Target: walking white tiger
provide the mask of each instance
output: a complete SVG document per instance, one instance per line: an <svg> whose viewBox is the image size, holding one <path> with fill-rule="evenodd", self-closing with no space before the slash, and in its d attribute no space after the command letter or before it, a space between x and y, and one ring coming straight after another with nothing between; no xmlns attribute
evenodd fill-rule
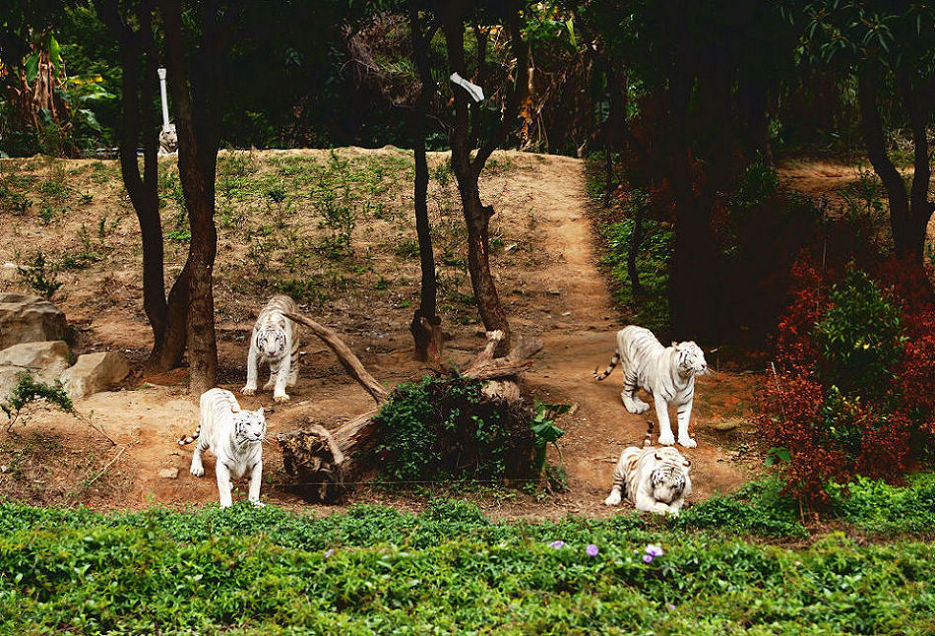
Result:
<svg viewBox="0 0 935 636"><path fill-rule="evenodd" d="M264 506L259 500L262 474L262 444L267 429L263 409L256 411L242 410L232 392L215 387L201 395L200 402L200 422L193 435L178 440L179 446L198 441L193 455L190 472L197 477L203 476L205 472L201 454L207 449L217 457L215 468L221 508L232 506L231 477L237 479L250 472L248 500L256 506Z"/></svg>
<svg viewBox="0 0 935 636"><path fill-rule="evenodd" d="M247 363L247 381L240 393L247 396L254 395L257 389L259 363L268 363L270 368L270 377L263 390L274 387L274 401L283 402L290 400L285 387L295 385L298 372L298 351L299 345L296 325L283 315L288 312L296 313L298 308L294 300L285 295L274 295L261 311L253 329Z"/></svg>
<svg viewBox="0 0 935 636"><path fill-rule="evenodd" d="M628 447L622 453L616 465L613 476L613 488L604 503L609 506L619 505L623 493L632 502L637 510L665 514L678 515L685 500L691 493L692 485L689 473L691 462L683 457L676 448L668 447L657 448L652 446L652 421L649 421L647 433L642 448Z"/></svg>
<svg viewBox="0 0 935 636"><path fill-rule="evenodd" d="M659 444L670 445L675 443L668 412L668 404L675 404L677 409L678 443L685 447L691 448L697 445L688 430L693 403L695 376L706 373L707 365L701 348L692 341L677 343L665 348L648 329L632 325L619 330L616 336L616 349L609 367L601 374L595 369L594 378L599 381L609 376L621 360L625 377L622 398L623 404L630 413L639 414L649 410L649 405L637 397L636 392L641 387L653 394L659 427Z"/></svg>

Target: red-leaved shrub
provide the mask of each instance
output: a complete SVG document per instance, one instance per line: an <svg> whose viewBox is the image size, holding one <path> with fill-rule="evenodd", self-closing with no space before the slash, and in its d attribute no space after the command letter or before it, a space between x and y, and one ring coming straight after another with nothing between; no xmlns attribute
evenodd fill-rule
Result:
<svg viewBox="0 0 935 636"><path fill-rule="evenodd" d="M789 303L777 326L775 359L777 368L762 392L759 427L768 444L788 450L790 461L781 468L788 491L814 507L829 503L829 482L845 484L858 474L899 483L910 461L930 448L935 437L935 304L927 271L910 261L893 259L879 263L869 274L871 282L857 272L840 274L818 267L809 253L802 253L793 267ZM847 369L828 369L837 360L861 360L860 356L833 356L828 347L867 347L877 334L861 334L861 328L869 319L862 306L850 307L851 314L834 308L854 303L848 282L862 280L864 297L874 299L866 310L883 312L898 321L900 337L890 342L898 348L899 360L882 374L882 382L836 386L831 379L848 377ZM836 332L854 340L819 340L819 322L827 333L829 316L836 320Z"/></svg>

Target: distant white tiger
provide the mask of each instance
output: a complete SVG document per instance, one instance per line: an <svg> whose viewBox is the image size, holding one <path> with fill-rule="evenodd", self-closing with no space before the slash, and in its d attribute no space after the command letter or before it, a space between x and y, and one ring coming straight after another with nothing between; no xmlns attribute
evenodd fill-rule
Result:
<svg viewBox="0 0 935 636"><path fill-rule="evenodd" d="M688 432L694 394L695 376L706 372L707 366L702 349L692 341L677 343L665 348L648 329L630 325L617 332L615 353L608 368L600 375L595 368L594 377L599 381L609 376L620 361L625 375L624 389L621 395L624 406L630 413L639 414L649 410L649 405L638 398L636 392L641 387L653 394L659 427L659 444L671 446L675 442L670 423L667 405L674 404L677 409L678 443L685 447L691 448L697 445Z"/></svg>
<svg viewBox="0 0 935 636"><path fill-rule="evenodd" d="M263 390L274 387L274 401L283 402L290 400L285 387L295 385L298 372L298 351L299 345L296 325L283 315L288 312L296 313L298 309L297 305L290 297L283 295L274 295L261 311L253 329L247 363L247 383L240 392L244 395L254 395L257 389L259 363L268 363L270 368L270 377Z"/></svg>
<svg viewBox="0 0 935 636"><path fill-rule="evenodd" d="M221 508L232 506L231 478L238 479L247 473L251 474L247 499L256 506L264 506L259 500L262 474L262 443L265 437L266 425L263 409L256 411L242 410L232 392L223 389L215 388L202 394L200 401L200 424L192 435L179 440L179 445L186 445L198 439L191 465L190 472L197 477L203 476L205 472L201 454L208 449L217 459L215 468Z"/></svg>
<svg viewBox="0 0 935 636"><path fill-rule="evenodd" d="M685 500L691 493L692 485L689 473L691 462L683 457L674 447L652 447L652 424L650 420L643 448L629 447L624 450L614 470L612 490L604 502L608 506L619 506L623 493L632 502L637 510L665 514L678 515Z"/></svg>

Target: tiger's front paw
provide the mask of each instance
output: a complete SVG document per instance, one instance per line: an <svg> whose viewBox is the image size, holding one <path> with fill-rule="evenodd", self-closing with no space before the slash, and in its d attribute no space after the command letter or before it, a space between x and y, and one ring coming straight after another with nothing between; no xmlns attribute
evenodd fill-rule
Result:
<svg viewBox="0 0 935 636"><path fill-rule="evenodd" d="M659 435L658 441L660 445L664 445L669 446L674 445L675 441L674 435L670 432L666 433L663 433Z"/></svg>
<svg viewBox="0 0 935 636"><path fill-rule="evenodd" d="M191 474L197 477L202 477L205 472L204 468L201 462L197 463L193 462L190 469Z"/></svg>
<svg viewBox="0 0 935 636"><path fill-rule="evenodd" d="M283 394L274 396L274 401L278 403L282 403L286 402L290 400L290 396L284 393Z"/></svg>
<svg viewBox="0 0 935 636"><path fill-rule="evenodd" d="M260 508L265 507L265 504L261 502L258 500L251 500L250 503L256 508Z"/></svg>
<svg viewBox="0 0 935 636"><path fill-rule="evenodd" d="M697 443L693 438L687 437L679 437L678 444L686 448L693 448L697 447Z"/></svg>
<svg viewBox="0 0 935 636"><path fill-rule="evenodd" d="M256 394L256 387L250 387L246 386L241 389L240 393L245 396L252 396Z"/></svg>
<svg viewBox="0 0 935 636"><path fill-rule="evenodd" d="M621 500L621 492L615 488L610 494L604 501L604 505L609 506L616 506L620 504Z"/></svg>

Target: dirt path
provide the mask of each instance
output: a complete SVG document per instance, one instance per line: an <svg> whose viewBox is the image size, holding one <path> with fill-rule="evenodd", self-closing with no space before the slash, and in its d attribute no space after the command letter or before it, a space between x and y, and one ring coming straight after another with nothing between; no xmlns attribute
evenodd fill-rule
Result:
<svg viewBox="0 0 935 636"><path fill-rule="evenodd" d="M535 199L537 213L549 229L542 247L558 257L550 272L560 289L562 310L553 328L541 334L546 346L539 361L525 379L546 400L578 404L578 410L564 422L568 434L559 442L572 489L566 503L570 510L601 514L600 504L609 489L614 464L625 446L643 443L648 415L654 417L654 411L640 416L628 414L621 403L622 373L618 370L602 383L593 380L591 374L596 367L605 368L613 353L614 335L625 323L620 320L597 264L599 260L588 215L583 161L555 157L549 163L551 179L544 180L533 175L515 185ZM693 427L699 446L682 452L693 461L694 500L705 497L716 491L731 492L748 478L748 470L725 445L734 445L743 425L734 433L720 433L711 426L731 417L736 421L741 414L740 396L749 398L749 378L717 373L699 380Z"/></svg>
<svg viewBox="0 0 935 636"><path fill-rule="evenodd" d="M569 492L541 501L517 491L467 494L496 515L558 517L570 512L599 516L612 513L601 504L609 489L614 464L623 447L642 442L647 416L628 415L620 401L622 377L619 371L600 384L591 378L594 367L605 367L613 353L614 334L624 323L613 305L598 264L585 193L584 163L577 159L499 151L493 158L510 169L481 181L483 199L496 207L491 229L502 247L491 259L501 295L517 334L534 334L545 340L544 352L524 381L532 394L545 402L577 404L577 409L558 423L568 432L559 442L570 485ZM0 492L39 502L79 501L103 508L139 508L155 504L181 506L217 501L212 459L206 460L207 478L196 479L187 473L192 448L179 448L175 440L193 429L197 419L196 403L184 393L184 375L172 373L156 378L131 377L121 391L99 394L77 402L78 410L89 414L119 444L114 448L68 416L50 415L20 430L24 445L45 448L43 478L14 481L0 471ZM743 443L751 429L742 419L756 377L717 372L699 381L693 421L699 447L684 452L693 462L694 500L736 488L750 476ZM267 407L271 435L312 421L329 426L372 407L371 398L345 375L334 357L319 341L303 340L299 384L290 392L294 399L286 406L274 405L268 392L241 401L246 408ZM405 303L391 309L373 305L373 297L349 295L337 298L321 309L320 319L342 332L376 377L392 385L425 373L410 357L411 343L407 328L412 309ZM82 314L90 346L132 349L138 356L148 335L130 291L123 304L134 311L111 311L105 318L78 304L63 307L69 316ZM241 387L250 321L219 318L220 385L235 392ZM460 364L470 359L484 343L483 328L470 318L457 325L450 317L444 326L451 336L444 354ZM308 507L287 489L278 450L273 442L265 448L264 498L281 506ZM393 494L362 487L348 501L380 501L408 507L420 507L425 497ZM125 445L125 454L87 488L73 486L93 475ZM42 497L54 477L74 498ZM739 424L730 432L720 432L713 427L726 421ZM73 283L75 299L82 297L81 278ZM159 471L178 469L177 477L160 477ZM390 152L350 149L355 154ZM137 275L130 264L124 276Z"/></svg>

